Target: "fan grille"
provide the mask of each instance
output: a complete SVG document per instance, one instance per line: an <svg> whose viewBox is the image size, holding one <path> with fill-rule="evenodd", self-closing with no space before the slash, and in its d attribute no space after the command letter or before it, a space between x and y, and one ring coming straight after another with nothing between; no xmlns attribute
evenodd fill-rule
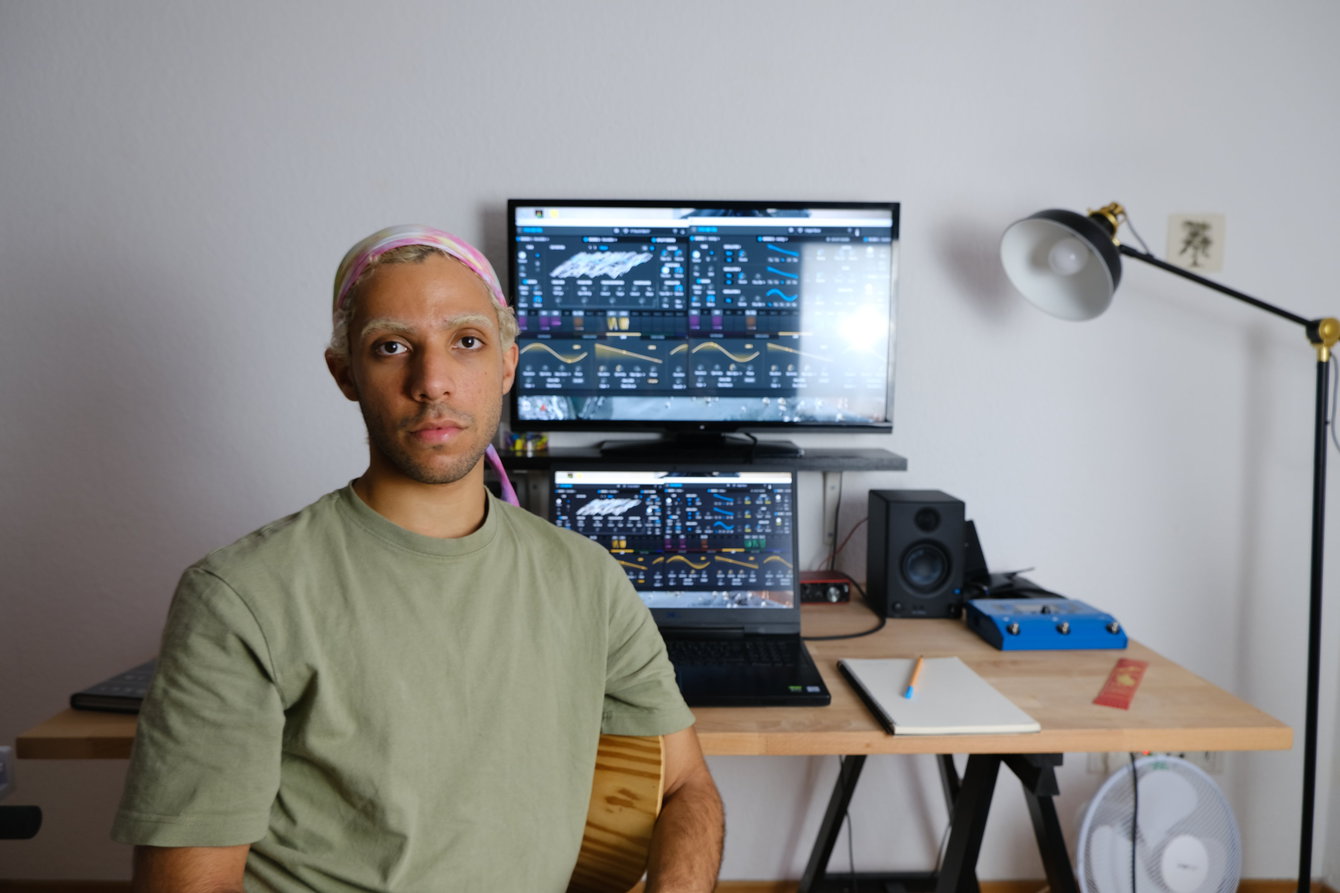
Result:
<svg viewBox="0 0 1340 893"><path fill-rule="evenodd" d="M1202 770L1181 758L1153 756L1141 758L1115 773L1104 783L1087 811L1080 833L1077 854L1081 889L1088 893L1235 893L1241 873L1241 848L1239 831L1230 806L1215 782ZM1131 839L1136 840L1133 862Z"/></svg>

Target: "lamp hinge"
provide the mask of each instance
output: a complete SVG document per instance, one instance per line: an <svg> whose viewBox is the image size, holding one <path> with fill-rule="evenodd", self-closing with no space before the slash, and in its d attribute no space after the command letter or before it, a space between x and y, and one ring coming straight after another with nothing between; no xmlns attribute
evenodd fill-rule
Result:
<svg viewBox="0 0 1340 893"><path fill-rule="evenodd" d="M1114 243L1120 244L1116 236L1121 221L1126 215L1125 209L1121 204L1113 202L1097 210L1089 210L1088 217L1096 219L1107 226L1111 234Z"/></svg>
<svg viewBox="0 0 1340 893"><path fill-rule="evenodd" d="M1329 361L1331 349L1340 341L1340 320L1333 318L1324 318L1310 321L1307 326L1308 339L1316 348L1319 363Z"/></svg>

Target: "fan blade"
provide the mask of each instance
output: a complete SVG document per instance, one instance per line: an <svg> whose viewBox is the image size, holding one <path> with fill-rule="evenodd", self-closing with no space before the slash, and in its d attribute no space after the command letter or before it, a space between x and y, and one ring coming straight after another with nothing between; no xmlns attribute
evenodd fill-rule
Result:
<svg viewBox="0 0 1340 893"><path fill-rule="evenodd" d="M1138 821L1141 837L1153 844L1162 841L1173 827L1191 815L1198 805L1196 790L1190 782L1177 772L1152 767L1138 781L1139 802Z"/></svg>
<svg viewBox="0 0 1340 893"><path fill-rule="evenodd" d="M1125 893L1130 890L1130 875L1131 843L1127 835L1120 829L1111 825L1103 825L1094 829L1088 843L1088 864L1084 871L1092 881L1094 889L1103 893Z"/></svg>

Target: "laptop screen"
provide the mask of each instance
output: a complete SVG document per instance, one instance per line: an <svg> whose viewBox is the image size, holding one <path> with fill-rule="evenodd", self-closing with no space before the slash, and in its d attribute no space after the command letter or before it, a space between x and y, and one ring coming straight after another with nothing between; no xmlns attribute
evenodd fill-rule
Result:
<svg viewBox="0 0 1340 893"><path fill-rule="evenodd" d="M716 627L762 632L799 630L796 563L795 474L789 470L554 470L551 494L552 521L600 543L614 556L661 626Z"/></svg>

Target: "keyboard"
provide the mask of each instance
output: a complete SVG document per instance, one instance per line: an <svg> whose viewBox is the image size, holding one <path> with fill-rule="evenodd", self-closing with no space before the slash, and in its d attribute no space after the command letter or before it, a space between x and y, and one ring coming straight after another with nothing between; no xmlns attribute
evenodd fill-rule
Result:
<svg viewBox="0 0 1340 893"><path fill-rule="evenodd" d="M764 638L689 639L669 638L665 640L671 662L679 666L733 664L763 666L789 666L797 663L797 642Z"/></svg>

